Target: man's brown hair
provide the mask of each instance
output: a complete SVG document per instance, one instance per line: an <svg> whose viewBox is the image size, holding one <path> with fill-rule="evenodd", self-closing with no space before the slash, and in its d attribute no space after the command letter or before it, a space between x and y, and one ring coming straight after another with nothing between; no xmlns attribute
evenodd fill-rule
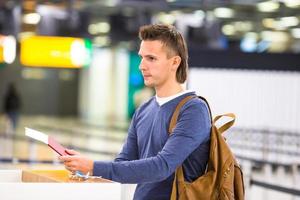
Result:
<svg viewBox="0 0 300 200"><path fill-rule="evenodd" d="M180 83L184 83L187 77L188 59L188 53L187 49L186 44L181 34L177 31L175 27L170 25L156 24L152 25L146 25L141 27L139 31L139 38L142 40L158 40L162 42L170 51L167 56L170 57L172 53L181 57L181 62L176 72L176 80Z"/></svg>

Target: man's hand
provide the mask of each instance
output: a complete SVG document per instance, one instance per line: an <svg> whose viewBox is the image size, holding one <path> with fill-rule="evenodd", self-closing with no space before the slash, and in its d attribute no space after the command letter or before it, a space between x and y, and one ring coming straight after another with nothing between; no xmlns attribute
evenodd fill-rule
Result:
<svg viewBox="0 0 300 200"><path fill-rule="evenodd" d="M63 162L65 166L66 169L72 172L79 171L84 174L87 174L89 171L89 175L92 175L93 171L93 160L90 159L81 155L80 153L73 150L71 150L67 149L66 152L71 155L65 156L59 156L59 160Z"/></svg>

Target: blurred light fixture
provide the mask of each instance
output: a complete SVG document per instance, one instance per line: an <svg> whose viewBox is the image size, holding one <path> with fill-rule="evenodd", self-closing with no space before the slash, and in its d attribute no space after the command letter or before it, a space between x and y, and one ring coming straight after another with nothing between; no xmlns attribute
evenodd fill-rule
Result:
<svg viewBox="0 0 300 200"><path fill-rule="evenodd" d="M106 22L101 22L97 24L98 28L100 33L108 33L110 30L110 24Z"/></svg>
<svg viewBox="0 0 300 200"><path fill-rule="evenodd" d="M171 14L175 16L180 16L184 13L180 10L174 10L170 11L170 15Z"/></svg>
<svg viewBox="0 0 300 200"><path fill-rule="evenodd" d="M265 31L261 32L261 42L260 40L261 46L260 44L261 48L259 49L264 49L264 51L266 50L269 52L275 52L280 53L278 52L283 52L287 51L290 47L290 42L291 37L289 33L282 31ZM267 50L265 47L267 44Z"/></svg>
<svg viewBox="0 0 300 200"><path fill-rule="evenodd" d="M287 32L277 31L262 31L261 34L261 38L264 40L274 42L274 43L279 42L288 42L289 38L289 34Z"/></svg>
<svg viewBox="0 0 300 200"><path fill-rule="evenodd" d="M31 36L33 37L28 37L21 40L21 45L20 60L23 65L35 67L49 67L72 68L79 68L84 67L89 65L91 61L91 42L80 38L62 37L40 36Z"/></svg>
<svg viewBox="0 0 300 200"><path fill-rule="evenodd" d="M41 80L46 78L47 76L47 74L44 69L39 69L35 68L37 69L29 68L23 68L21 74L22 78L25 79L30 79Z"/></svg>
<svg viewBox="0 0 300 200"><path fill-rule="evenodd" d="M10 64L15 60L16 54L16 39L12 36L0 36L0 63L4 63L3 62Z"/></svg>
<svg viewBox="0 0 300 200"><path fill-rule="evenodd" d="M259 39L259 36L257 32L249 32L245 34L245 37L250 38L257 40Z"/></svg>
<svg viewBox="0 0 300 200"><path fill-rule="evenodd" d="M194 11L194 16L199 18L204 19L205 17L205 12L202 10L198 10Z"/></svg>
<svg viewBox="0 0 300 200"><path fill-rule="evenodd" d="M96 24L90 24L88 27L88 32L92 35L96 35L98 32Z"/></svg>
<svg viewBox="0 0 300 200"><path fill-rule="evenodd" d="M204 11L200 10L197 10L192 13L182 13L176 17L176 25L179 27L186 27L188 26L196 28L199 27L203 26L203 23L206 16L206 13Z"/></svg>
<svg viewBox="0 0 300 200"><path fill-rule="evenodd" d="M295 29L291 29L291 33L294 38L299 39L300 39L300 28L293 28Z"/></svg>
<svg viewBox="0 0 300 200"><path fill-rule="evenodd" d="M289 27L297 26L299 23L299 19L297 17L291 16L289 17L283 17L277 20L276 20L272 18L266 18L262 20L262 22L263 26L270 29L281 30L285 30Z"/></svg>
<svg viewBox="0 0 300 200"><path fill-rule="evenodd" d="M275 27L274 22L275 24L275 19L271 18L266 18L262 20L262 23L264 27L272 29Z"/></svg>
<svg viewBox="0 0 300 200"><path fill-rule="evenodd" d="M93 35L104 33L108 33L110 30L110 24L106 22L99 22L101 23L91 24L90 24L88 28L88 32Z"/></svg>
<svg viewBox="0 0 300 200"><path fill-rule="evenodd" d="M281 2L282 2L288 7L292 8L296 8L300 7L300 0L281 0Z"/></svg>
<svg viewBox="0 0 300 200"><path fill-rule="evenodd" d="M222 31L224 35L231 36L235 34L236 32L234 25L230 24L227 24L222 27Z"/></svg>
<svg viewBox="0 0 300 200"><path fill-rule="evenodd" d="M169 14L164 12L162 12L158 14L157 17L157 18L160 23L167 24L172 24L174 23L176 19L174 15L173 14Z"/></svg>
<svg viewBox="0 0 300 200"><path fill-rule="evenodd" d="M219 18L230 18L234 17L234 10L230 8L222 7L218 7L220 8L215 8L214 11L214 15Z"/></svg>
<svg viewBox="0 0 300 200"><path fill-rule="evenodd" d="M299 20L298 18L294 16L289 16L291 17L283 17L279 20L287 27L297 26L299 24Z"/></svg>
<svg viewBox="0 0 300 200"><path fill-rule="evenodd" d="M271 1L264 1L266 2L261 2L257 4L257 9L262 12L274 12L278 10L280 6L279 2Z"/></svg>
<svg viewBox="0 0 300 200"><path fill-rule="evenodd" d="M272 18L266 18L262 20L262 22L263 26L270 29L281 30L286 30L287 27L279 20L276 20Z"/></svg>
<svg viewBox="0 0 300 200"><path fill-rule="evenodd" d="M23 22L26 24L34 24L34 25L39 23L41 19L41 16L37 13L27 13L29 14L24 14L23 17Z"/></svg>
<svg viewBox="0 0 300 200"><path fill-rule="evenodd" d="M18 39L21 40L25 38L30 37L36 35L36 33L34 32L28 31L24 31L26 32L20 32L18 35Z"/></svg>
<svg viewBox="0 0 300 200"><path fill-rule="evenodd" d="M250 32L246 33L241 41L240 46L241 50L245 52L255 52L257 50L258 34L254 32Z"/></svg>
<svg viewBox="0 0 300 200"><path fill-rule="evenodd" d="M109 37L105 36L98 36L94 38L93 43L96 47L108 46L110 43Z"/></svg>
<svg viewBox="0 0 300 200"><path fill-rule="evenodd" d="M189 20L194 22L189 24L192 24L190 25L194 24L194 27L198 27L202 26L204 22L206 17L206 13L204 11L200 10L196 10L193 14L192 18Z"/></svg>
<svg viewBox="0 0 300 200"><path fill-rule="evenodd" d="M249 21L237 21L233 23L234 26L236 31L243 32L248 32L252 30L253 28L253 23Z"/></svg>
<svg viewBox="0 0 300 200"><path fill-rule="evenodd" d="M105 0L107 1L103 1L104 5L110 7L114 7L118 4L120 0Z"/></svg>

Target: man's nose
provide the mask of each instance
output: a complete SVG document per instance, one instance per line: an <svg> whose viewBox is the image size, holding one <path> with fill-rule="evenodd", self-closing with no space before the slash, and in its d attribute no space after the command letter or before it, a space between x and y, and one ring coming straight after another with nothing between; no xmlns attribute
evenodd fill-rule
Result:
<svg viewBox="0 0 300 200"><path fill-rule="evenodd" d="M145 65L143 61L143 59L140 61L139 68L141 71L145 70Z"/></svg>

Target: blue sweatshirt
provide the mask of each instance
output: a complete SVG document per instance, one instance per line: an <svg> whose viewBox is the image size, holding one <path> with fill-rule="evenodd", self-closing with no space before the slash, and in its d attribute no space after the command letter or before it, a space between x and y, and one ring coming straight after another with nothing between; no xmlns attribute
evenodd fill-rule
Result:
<svg viewBox="0 0 300 200"><path fill-rule="evenodd" d="M209 145L211 122L208 109L204 101L198 98L194 98L190 100L181 108L176 126L172 134L169 136L168 131L170 120L177 105L185 96L195 94L194 92L190 92L175 98L160 106L154 97L137 109L134 115L128 131L128 136L122 150L114 162L96 161L95 160L93 174L104 178L123 183L138 183L133 199L140 200L154 200L170 199L174 177L174 173L177 167L182 164L186 181L193 181L204 173L208 159L209 153Z"/></svg>

